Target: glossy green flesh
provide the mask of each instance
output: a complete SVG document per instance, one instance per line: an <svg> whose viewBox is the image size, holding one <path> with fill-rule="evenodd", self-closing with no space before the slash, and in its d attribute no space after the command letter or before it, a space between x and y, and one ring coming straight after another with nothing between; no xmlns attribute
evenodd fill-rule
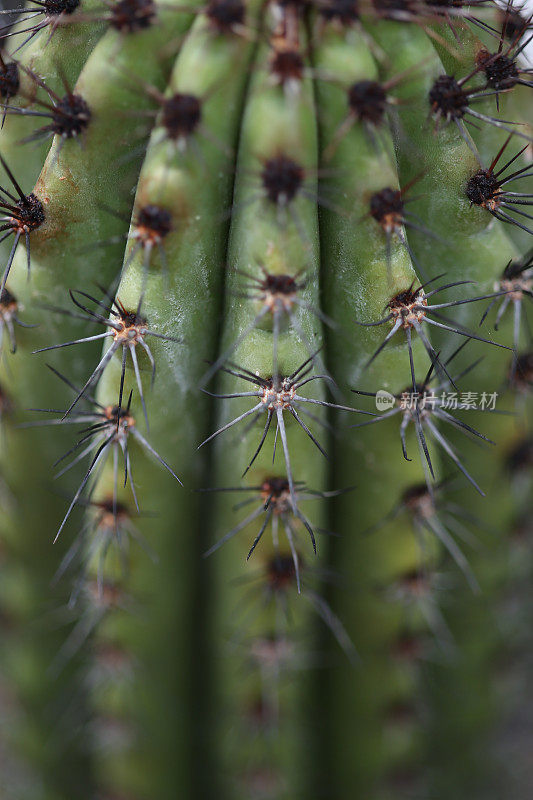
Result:
<svg viewBox="0 0 533 800"><path fill-rule="evenodd" d="M123 577L116 554L109 559L105 576L144 608L112 611L81 646L78 663L86 665L91 645L115 644L137 668L134 683L88 690L76 676L78 700L100 723L103 736L119 723L133 744L121 750L98 748L90 755L73 739L70 770L54 771L55 753L36 769L55 774L47 797L72 797L72 782L86 776L85 784L135 797L215 796L254 797L262 781L278 797L333 796L388 797L397 763L425 778L420 765L434 758L433 790L462 797L469 769L484 782L477 760L488 713L476 682L487 687L486 653L495 639L488 614L457 577L450 617L462 654L454 670L436 678L440 691L426 692L418 665L393 659L390 654L407 629L419 636L428 630L424 601L410 609L390 596L399 580L426 560L431 567L443 556L432 538L420 549L407 513L370 535L363 533L394 507L405 487L425 480L415 435L408 434L409 464L402 459L397 417L359 432L349 427L367 417L317 408L318 419L330 421L334 436L306 417L306 422L333 458L329 464L292 419L286 425L294 479L317 491L357 486L338 500L301 504L313 525L335 530L339 541L317 534L319 554L314 557L307 532L296 522L304 592L278 593L263 607L265 566L274 549L269 527L250 562L244 560L262 519L256 520L204 563L199 556L256 506L233 509L246 494L204 495L189 491L208 487L258 486L265 477L286 474L281 441L272 465L273 429L251 471L241 478L262 434L265 414L246 432L246 421L194 453L202 439L258 402L256 398L215 400L198 389L211 361L229 348L262 307L241 295L262 270L306 277L301 299L336 322L331 331L310 310L297 309L297 326L284 324L279 337L278 362L282 375L291 373L325 342L320 361L337 380L345 403L373 410L373 404L348 393L351 388L399 392L409 384L409 361L402 334L365 371L362 367L390 329L356 326L380 318L389 299L417 278L406 249L393 236L389 279L384 234L367 214L369 194L387 186L404 186L423 171L412 207L438 239L408 231L410 244L429 277L480 281L471 294L488 292L507 261L517 254L504 228L464 198L464 181L477 167L473 155L451 125L433 137L427 121L427 92L433 78L444 70L428 37L415 27L380 22L367 30L392 62L377 65L365 34L327 29L314 39L310 63L318 79L306 77L296 97L269 82L269 48L250 33L258 27L256 11L249 9L249 36L221 36L200 16L183 43L170 76L168 91L196 94L203 99L202 126L181 154L167 144L156 122L137 187L133 216L141 205L154 202L172 210L173 231L164 242L169 278L157 253L152 257L143 311L152 330L180 339L180 344L147 338L159 371L152 391L147 357L138 354L151 427L146 431L130 361L126 372L125 391L134 390L133 413L140 431L183 480L184 490L134 443L131 448L133 475L142 507L158 516L139 520L138 527L161 559L155 564L133 543L129 576ZM166 11L177 32L156 27L129 40L105 33L84 68L77 87L96 112L83 147L67 141L56 161L55 142L36 187L47 208L47 222L32 237L32 283L26 285L23 247L17 255L10 284L40 329L19 332L19 353L1 377L18 406L65 407L66 389L30 352L34 348L99 331L39 309L35 303L69 306L68 287L94 291L94 281L107 286L117 274L123 243L87 250L87 245L126 235L126 225L103 209L104 204L128 216L149 128L135 112L155 106L135 76L142 62L142 82L165 87L174 53L163 46L184 31L191 18ZM16 594L8 579L5 604L21 620L31 614L37 598L50 597L48 582L78 523L73 517L54 550L49 545L69 502L48 492L49 462L72 445L72 429L60 427L35 433L10 426L1 467L13 491L33 499L2 518L2 533L22 568ZM399 109L398 171L386 128L375 143L358 123L337 142L335 136L347 113L345 88L352 82L394 76L423 61L424 68L392 91L410 100ZM498 486L504 452L521 431L512 420L466 420L501 443L489 456L456 438L488 499L475 498L471 486L461 490L463 504L504 531L514 510L507 485ZM37 681L65 638L62 631L54 638L13 646L7 670L32 705L32 729L16 733L30 762L47 722L41 704L62 686ZM313 668L314 629L322 624L308 599L315 588L329 600L363 659L355 673L332 638L323 637L337 667L323 676ZM274 208L261 192L260 172L266 160L282 153L305 167L305 188L285 211ZM269 315L232 352L230 360L266 378L272 374L272 324ZM482 351L486 357L464 389L494 390L494 375L503 375L509 357L499 350L468 345L457 371ZM98 360L98 345L83 345L51 354L49 360L77 384L83 383ZM26 119L9 118L1 149L25 188L33 183L40 153L23 163L16 141ZM282 666L280 678L252 654L274 632L296 650L298 666ZM494 567L502 546L471 559L485 592L498 592L506 569ZM127 308L136 308L143 283L143 258L140 252L125 271L117 296ZM389 710L399 703L415 706L422 698L433 710L430 741L423 740L417 715L396 727ZM457 719L446 707L446 697L459 689L471 698L472 730L456 743ZM100 403L116 403L120 378L120 351L97 388ZM251 712L261 696L280 708L257 735ZM207 388L219 392L251 391L251 384L221 373ZM113 488L112 458L93 488L95 500L109 495ZM485 304L460 308L452 317L475 329ZM321 585L320 565L338 571L349 590ZM321 380L302 388L304 396L339 402ZM415 374L424 375L429 359L414 336ZM65 69L74 81L84 58L81 47ZM450 461L443 470L435 446L430 448L437 476L449 474ZM436 333L432 340L451 349L451 340ZM508 342L512 334L505 324L496 339ZM120 497L131 505L131 491L118 486ZM64 585L53 590L59 604L65 596ZM483 153L498 136L478 142ZM54 72L45 50L43 72ZM280 551L290 552L280 527Z"/></svg>

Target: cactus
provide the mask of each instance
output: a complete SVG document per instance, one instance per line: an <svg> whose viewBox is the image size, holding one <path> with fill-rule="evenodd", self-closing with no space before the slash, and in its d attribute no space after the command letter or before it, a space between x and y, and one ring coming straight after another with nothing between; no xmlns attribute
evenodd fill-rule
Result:
<svg viewBox="0 0 533 800"><path fill-rule="evenodd" d="M532 31L526 9L479 0L463 3L327 0L221 0L183 5L166 0L29 2L2 12L0 61L2 256L0 311L0 620L4 645L0 659L0 757L9 777L1 796L26 800L135 800L175 798L489 798L526 795L528 736L519 726L530 646L527 617L531 571L531 339L527 322L532 291L531 71L524 52Z"/></svg>

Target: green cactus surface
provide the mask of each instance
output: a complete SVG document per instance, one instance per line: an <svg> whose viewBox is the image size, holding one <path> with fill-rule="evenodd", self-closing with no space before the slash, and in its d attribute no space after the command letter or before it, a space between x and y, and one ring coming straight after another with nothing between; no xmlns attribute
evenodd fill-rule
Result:
<svg viewBox="0 0 533 800"><path fill-rule="evenodd" d="M508 0L255 0L31 0L0 11L0 639L0 797L11 800L499 800L530 795L533 734L530 714L533 435L531 431L533 254L533 114L532 19L526 5Z"/></svg>

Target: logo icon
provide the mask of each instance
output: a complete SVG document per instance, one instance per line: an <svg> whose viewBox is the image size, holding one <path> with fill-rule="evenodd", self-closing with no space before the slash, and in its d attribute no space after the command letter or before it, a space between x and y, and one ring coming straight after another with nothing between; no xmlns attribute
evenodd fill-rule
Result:
<svg viewBox="0 0 533 800"><path fill-rule="evenodd" d="M396 400L394 396L389 392L385 390L381 389L377 391L375 399L377 409L380 411L385 411L392 408L395 404Z"/></svg>

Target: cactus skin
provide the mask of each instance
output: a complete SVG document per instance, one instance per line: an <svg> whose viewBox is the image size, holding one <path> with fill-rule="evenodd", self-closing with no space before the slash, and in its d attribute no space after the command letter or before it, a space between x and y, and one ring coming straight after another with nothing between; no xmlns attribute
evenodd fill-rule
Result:
<svg viewBox="0 0 533 800"><path fill-rule="evenodd" d="M511 724L521 701L503 692L507 674L496 662L508 652L514 670L527 652L526 622L509 626L509 602L527 608L527 558L518 581L514 552L531 513L530 374L523 366L511 377L511 351L472 341L449 364L461 391L500 392L497 408L516 410L515 417L470 411L460 418L497 443L480 448L441 419L439 425L487 496L481 497L428 436L435 477L431 481L413 423L407 428L408 461L402 458L398 416L377 422L375 402L350 390L401 392L429 369L430 357L413 327L411 361L403 328L367 367L392 325L373 326L395 295L428 279L477 282L450 288L429 303L491 295L508 261L518 262L531 247L531 236L467 200L466 182L500 150L508 133L488 124L461 136L453 121L434 130L427 96L437 76L471 73L482 44L496 51L498 40L452 9L449 25L435 6L422 6L393 22L377 3L365 5L361 21L321 3L194 3L181 9L166 1L147 3L104 6L84 0L16 53L22 34L4 40L3 57L16 58L61 96L64 79L91 109L87 130L77 139L21 145L44 121L28 114L43 91L21 67L21 92L10 100L0 138L0 152L25 193L34 190L44 209L44 222L31 233L31 279L27 281L25 243L19 244L7 285L19 304L15 318L36 328L16 327L17 353L2 352L0 364L0 623L6 644L0 659L0 699L14 719L11 729L0 729L0 756L28 779L8 790L19 800L222 798L364 798L520 796L522 775L499 777L502 711ZM69 289L112 299L135 321L138 338L129 353L122 345L83 398L61 419L75 395L46 363L81 388L114 339L94 340L36 355L31 351L101 333L108 313L95 325L70 302ZM267 416L264 410L212 436L260 402L261 391L308 362L311 380L282 402L287 441L273 423L256 458ZM488 299L443 309L442 313L477 336L511 346L517 337L509 310L494 334L494 309L479 328ZM450 534L465 553L481 594L471 592L450 541L419 525L430 502L442 523L447 502L468 512ZM475 104L482 113L516 123L527 137L531 88L522 86ZM387 187L415 215L387 235L370 211L371 196ZM385 84L386 112L368 124L354 113L349 87ZM50 465L81 440L87 454L52 489ZM442 362L464 340L421 321ZM88 427L120 399L125 416L91 433ZM471 13L501 30L494 8L482 5ZM436 496L415 507L413 489L434 484ZM518 354L528 349L524 294ZM500 166L526 143L513 136ZM328 454L326 459L292 415L293 410ZM530 193L531 175L505 188ZM5 263L12 245L11 237L0 244ZM121 473L127 440L128 474ZM138 387L143 386L149 429Z"/></svg>

